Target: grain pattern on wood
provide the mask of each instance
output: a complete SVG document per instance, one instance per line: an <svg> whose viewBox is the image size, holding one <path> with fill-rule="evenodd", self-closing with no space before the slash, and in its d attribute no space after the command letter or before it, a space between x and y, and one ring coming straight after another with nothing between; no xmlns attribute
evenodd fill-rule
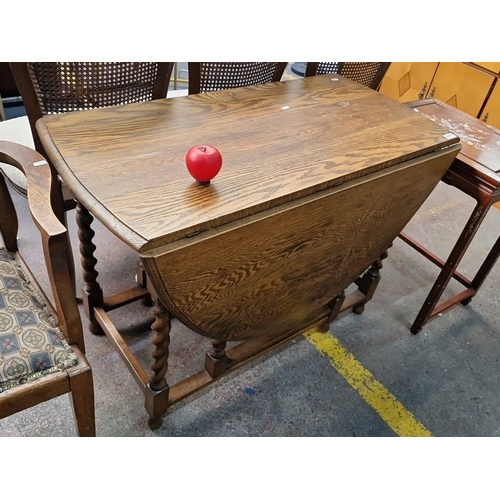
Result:
<svg viewBox="0 0 500 500"><path fill-rule="evenodd" d="M239 340L262 336L279 335L302 323L312 313L328 303L351 283L385 251L442 177L456 153L456 147L433 154L431 159L417 159L313 196L254 217L224 231L214 231L166 246L163 252L152 258L145 257L143 262L156 290L167 300L166 304L175 315L197 332L222 340Z"/></svg>
<svg viewBox="0 0 500 500"><path fill-rule="evenodd" d="M20 411L20 409L26 409L59 396L70 391L69 380L67 374L63 372L58 372L41 378L27 385L18 386L0 394L0 419L11 415Z"/></svg>
<svg viewBox="0 0 500 500"><path fill-rule="evenodd" d="M148 278L139 280L169 313L194 330L214 340L203 371L168 387L167 325L160 320L153 353L155 375L146 383L144 373L105 312L106 299L100 306L88 304L103 330L112 340L143 391L151 428L157 428L168 406L198 390L256 356L315 325L322 325L341 311L371 299L378 277L362 279L358 290L341 301L333 300L385 253L388 247L445 173L459 149L459 139L420 114L364 86L340 77L327 75L138 104L45 117L36 124L45 149L56 169L82 205L111 231L139 253ZM206 187L197 186L184 166L184 155L193 145L206 143L219 148L224 161L221 173ZM226 341L243 340L236 348L226 349Z"/></svg>
<svg viewBox="0 0 500 500"><path fill-rule="evenodd" d="M116 107L44 117L37 125L49 157L75 196L114 232L138 249L150 248L173 241L194 232L209 229L322 190L425 154L457 141L443 138L441 129L405 107L382 95L341 77L332 82L331 74L304 79ZM212 144L221 151L224 161L221 172L207 188L200 188L188 174L184 164L184 157L189 148L200 143Z"/></svg>

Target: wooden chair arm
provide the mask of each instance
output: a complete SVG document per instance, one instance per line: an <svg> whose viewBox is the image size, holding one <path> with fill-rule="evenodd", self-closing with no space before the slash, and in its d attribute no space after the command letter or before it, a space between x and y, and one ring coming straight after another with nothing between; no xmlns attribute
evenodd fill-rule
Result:
<svg viewBox="0 0 500 500"><path fill-rule="evenodd" d="M37 151L22 145L6 141L0 141L0 161L18 168L25 174L27 181L27 192L29 208L35 224L40 231L47 270L54 298L59 325L66 336L70 344L76 344L84 352L83 334L81 322L72 282L70 265L72 258L67 236L67 229L60 221L54 212L54 203L62 203L62 196L55 173L45 159ZM12 206L11 200L5 201Z"/></svg>
<svg viewBox="0 0 500 500"><path fill-rule="evenodd" d="M28 198L29 207L36 225L42 233L48 237L62 235L66 233L66 228L58 219L54 213L52 202L54 195L56 179L47 161L36 151L28 147L15 143L7 141L0 141L0 161L13 166L19 169L23 172L27 180Z"/></svg>

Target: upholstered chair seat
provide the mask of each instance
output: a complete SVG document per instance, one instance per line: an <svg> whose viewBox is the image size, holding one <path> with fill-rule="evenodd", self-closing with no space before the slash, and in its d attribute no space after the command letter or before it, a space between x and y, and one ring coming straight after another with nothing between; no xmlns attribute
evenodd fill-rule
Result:
<svg viewBox="0 0 500 500"><path fill-rule="evenodd" d="M42 242L38 248L30 244L29 253L38 252L45 267L42 282L39 267L29 265L18 237L20 223L16 205L3 175L0 175L0 420L66 393L70 395L77 431L80 436L96 436L92 370L86 358L83 329L77 302L75 297L71 272L72 257L67 236L67 229L56 216L53 205L61 205L62 195L56 175L47 162L37 151L20 144L0 140L0 162L20 171L26 180L27 205ZM40 285L47 277L50 285L50 297ZM26 201L17 197L17 202ZM57 428L52 431L57 435Z"/></svg>
<svg viewBox="0 0 500 500"><path fill-rule="evenodd" d="M64 337L55 318L38 290L28 278L22 264L15 259L15 255L0 246L0 392L4 392L14 387L34 381L45 375L64 370L78 363L78 358Z"/></svg>

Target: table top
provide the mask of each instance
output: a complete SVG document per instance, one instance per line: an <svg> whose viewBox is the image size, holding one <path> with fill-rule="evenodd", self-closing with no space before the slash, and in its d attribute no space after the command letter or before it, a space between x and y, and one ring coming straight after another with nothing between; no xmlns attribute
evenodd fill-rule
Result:
<svg viewBox="0 0 500 500"><path fill-rule="evenodd" d="M451 106L436 100L424 100L407 103L410 107L416 109L422 115L448 129L459 137L462 148L459 154L458 158L474 169L477 175L481 175L497 186L500 184L500 130L493 127Z"/></svg>
<svg viewBox="0 0 500 500"><path fill-rule="evenodd" d="M457 137L413 110L377 92L337 75L323 75L289 81L93 110L46 116L38 121L37 128L48 157L77 199L106 226L137 251L146 252L190 235L243 218L423 155L458 142ZM210 144L219 149L223 157L222 171L208 186L199 186L188 174L184 161L186 152L196 144Z"/></svg>

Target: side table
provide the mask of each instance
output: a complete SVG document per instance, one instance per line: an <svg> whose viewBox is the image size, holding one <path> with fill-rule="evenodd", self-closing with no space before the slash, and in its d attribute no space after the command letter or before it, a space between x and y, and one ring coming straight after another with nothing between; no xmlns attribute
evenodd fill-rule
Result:
<svg viewBox="0 0 500 500"><path fill-rule="evenodd" d="M398 236L405 242L442 269L418 314L411 328L412 333L417 334L428 321L459 303L467 305L477 293L500 255L500 236L472 280L457 272L457 268L466 252L476 233L491 206L500 200L500 131L476 119L457 109L435 100L418 100L406 104L431 120L443 126L460 138L462 149L443 178L443 182L455 187L475 199L477 203L449 256L445 262L403 232ZM452 277L465 287L464 291L438 305L439 300Z"/></svg>

